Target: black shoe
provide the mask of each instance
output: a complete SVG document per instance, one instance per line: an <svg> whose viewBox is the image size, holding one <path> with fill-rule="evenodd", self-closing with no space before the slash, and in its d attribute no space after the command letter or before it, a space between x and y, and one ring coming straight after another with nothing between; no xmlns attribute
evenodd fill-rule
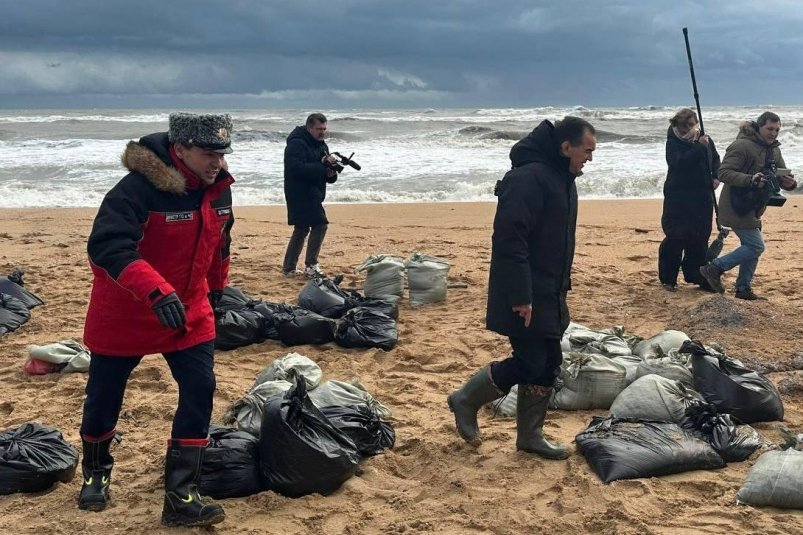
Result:
<svg viewBox="0 0 803 535"><path fill-rule="evenodd" d="M767 300L767 298L758 295L754 293L750 287L743 290L737 290L735 293L735 297L741 299L753 301L756 300Z"/></svg>
<svg viewBox="0 0 803 535"><path fill-rule="evenodd" d="M698 284L698 289L706 292L713 293L717 293L715 289L710 286L707 282L703 280L703 281Z"/></svg>
<svg viewBox="0 0 803 535"><path fill-rule="evenodd" d="M109 451L112 440L120 441L119 435L114 435L106 440L97 442L92 442L82 439L83 450L82 461L82 469L83 481L78 500L78 506L80 510L99 511L105 510L109 502L109 488L114 460Z"/></svg>
<svg viewBox="0 0 803 535"><path fill-rule="evenodd" d="M663 288L663 289L669 292L676 292L677 290L677 286L673 284L667 283L660 283Z"/></svg>
<svg viewBox="0 0 803 535"><path fill-rule="evenodd" d="M162 517L162 523L167 526L187 526L191 527L208 526L221 522L225 519L224 509L219 504L208 504L203 502L199 494L197 485L200 474L205 446L196 446L178 445L171 442L167 454L165 465L165 494Z"/></svg>
<svg viewBox="0 0 803 535"><path fill-rule="evenodd" d="M700 267L699 272L712 289L721 294L725 293L725 289L721 281L721 277L724 271L712 263Z"/></svg>

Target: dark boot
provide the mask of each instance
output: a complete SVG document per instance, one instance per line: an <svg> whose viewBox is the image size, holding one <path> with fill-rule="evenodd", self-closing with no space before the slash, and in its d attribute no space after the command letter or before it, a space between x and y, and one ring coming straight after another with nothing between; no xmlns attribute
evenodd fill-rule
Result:
<svg viewBox="0 0 803 535"><path fill-rule="evenodd" d="M83 482L79 496L78 505L80 510L99 511L105 509L109 501L109 492L110 478L114 460L110 453L111 442L116 438L116 435L102 441L92 442L82 439L83 449L82 464Z"/></svg>
<svg viewBox="0 0 803 535"><path fill-rule="evenodd" d="M699 268L700 274L710 287L718 293L724 293L725 289L721 281L721 277L724 271L713 263L709 263Z"/></svg>
<svg viewBox="0 0 803 535"><path fill-rule="evenodd" d="M162 518L162 523L168 526L207 526L224 521L225 513L222 507L217 504L205 504L200 497L197 484L200 474L205 446L198 446L178 445L172 442L168 448L165 465L165 494Z"/></svg>
<svg viewBox="0 0 803 535"><path fill-rule="evenodd" d="M551 393L551 388L535 385L528 385L520 384L518 389L517 404L517 439L516 444L517 450L533 453L547 459L559 460L568 458L569 454L566 448L558 444L552 444L545 439L543 433L543 427Z"/></svg>
<svg viewBox="0 0 803 535"><path fill-rule="evenodd" d="M491 366L487 365L481 369L467 381L463 387L448 396L447 401L450 410L454 413L457 432L468 443L476 447L481 444L480 432L477 420L477 413L484 404L506 394L494 384L491 375Z"/></svg>
<svg viewBox="0 0 803 535"><path fill-rule="evenodd" d="M754 293L752 289L749 287L742 290L737 290L735 293L735 297L741 299L753 301L754 300L767 300L767 298L758 295Z"/></svg>

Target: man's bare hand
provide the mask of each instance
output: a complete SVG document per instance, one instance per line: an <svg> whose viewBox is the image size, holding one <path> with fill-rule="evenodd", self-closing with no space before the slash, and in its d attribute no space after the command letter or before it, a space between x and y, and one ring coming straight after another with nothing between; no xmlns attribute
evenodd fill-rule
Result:
<svg viewBox="0 0 803 535"><path fill-rule="evenodd" d="M520 305L512 307L512 310L524 319L524 324L525 328L529 327L531 321L532 311L532 304L527 304L525 305Z"/></svg>

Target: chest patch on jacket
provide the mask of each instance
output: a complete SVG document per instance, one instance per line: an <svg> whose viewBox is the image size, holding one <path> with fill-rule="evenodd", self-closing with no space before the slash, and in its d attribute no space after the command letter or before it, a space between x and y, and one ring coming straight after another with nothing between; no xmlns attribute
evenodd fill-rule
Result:
<svg viewBox="0 0 803 535"><path fill-rule="evenodd" d="M167 213L165 217L165 221L169 222L190 221L194 219L194 214L191 210L187 212L181 212Z"/></svg>
<svg viewBox="0 0 803 535"><path fill-rule="evenodd" d="M230 215L231 213L231 208L218 208L216 212L218 217L219 216Z"/></svg>

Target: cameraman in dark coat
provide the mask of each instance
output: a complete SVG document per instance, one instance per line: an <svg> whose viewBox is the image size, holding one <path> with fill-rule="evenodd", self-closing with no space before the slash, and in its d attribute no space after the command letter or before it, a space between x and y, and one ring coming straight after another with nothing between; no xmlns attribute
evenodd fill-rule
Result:
<svg viewBox="0 0 803 535"><path fill-rule="evenodd" d="M494 221L486 323L488 329L509 337L513 352L511 356L483 367L461 388L448 397L448 405L454 413L458 434L475 447L481 443L477 414L482 405L508 393L514 384L518 384L516 449L551 459L565 459L568 455L567 448L549 443L543 436L543 427L551 392L562 362L560 339L570 322L566 298L571 287L570 276L574 253L577 210L576 177L581 175L585 162L590 161L596 146L595 131L592 125L583 119L568 116L554 125L545 120L526 137L514 145L510 154L513 167L497 185L498 204Z"/></svg>
<svg viewBox="0 0 803 535"><path fill-rule="evenodd" d="M735 298L750 300L766 299L752 291L752 282L760 257L765 250L761 218L768 205L769 197L765 195L766 174L785 168L778 138L781 127L781 120L777 114L768 111L761 114L756 120L743 123L740 127L736 140L728 146L720 170L720 178L724 185L719 204L721 225L731 228L740 240L740 246L699 269L700 273L718 293L725 293L721 278L722 274L739 265L739 271L735 284ZM798 186L793 174L786 174L777 177L780 187L790 192Z"/></svg>
<svg viewBox="0 0 803 535"><path fill-rule="evenodd" d="M283 262L283 274L287 276L297 274L297 262L308 235L304 274L309 278L324 275L317 260L328 226L328 220L322 204L325 198L327 183L335 183L337 179L337 172L334 167L336 160L334 156L330 156L328 147L324 140L327 128L327 119L323 114L314 113L308 116L304 127L296 127L288 136L284 156L284 191L288 214L288 224L294 227Z"/></svg>
<svg viewBox="0 0 803 535"><path fill-rule="evenodd" d="M714 291L698 271L706 262L706 252L711 231L714 198L713 191L720 184L717 180L721 161L713 141L706 135L700 135L698 116L692 109L682 108L672 118L667 132L666 157L668 168L664 189L663 212L661 222L665 237L659 247L658 262L659 280L667 291L676 291L678 272L682 268L685 282L699 285L702 290Z"/></svg>

